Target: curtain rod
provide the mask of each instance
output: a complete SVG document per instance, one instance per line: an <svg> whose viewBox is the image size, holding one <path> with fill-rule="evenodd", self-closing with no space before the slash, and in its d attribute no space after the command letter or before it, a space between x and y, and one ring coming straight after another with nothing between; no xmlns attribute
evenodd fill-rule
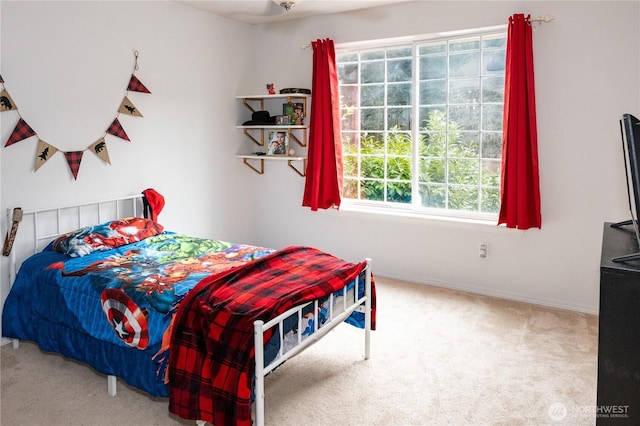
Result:
<svg viewBox="0 0 640 426"><path fill-rule="evenodd" d="M534 18L530 18L528 22L536 22L540 24L552 22L555 18L553 15L545 15L543 16L539 16ZM307 49L311 47L311 43L302 43L304 44L300 44L299 48L302 49Z"/></svg>
<svg viewBox="0 0 640 426"><path fill-rule="evenodd" d="M529 21L531 22L548 23L554 20L555 19L554 16L550 15L543 15L545 16L540 16L535 18L531 18Z"/></svg>

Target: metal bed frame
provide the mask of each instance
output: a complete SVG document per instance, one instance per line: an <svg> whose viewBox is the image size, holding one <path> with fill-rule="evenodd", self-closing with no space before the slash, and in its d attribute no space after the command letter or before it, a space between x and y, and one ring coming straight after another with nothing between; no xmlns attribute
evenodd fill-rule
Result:
<svg viewBox="0 0 640 426"><path fill-rule="evenodd" d="M254 323L255 365L255 425L264 426L265 393L264 386L264 378L277 367L314 344L339 324L343 322L356 310L364 313L365 360L370 358L371 307L371 258L366 258L366 267L363 279L358 276L352 289L348 291L347 286L330 296L327 321L320 325L315 320L313 333L305 338L302 333L303 310L313 304L313 312L317 312L320 304L317 300L294 307L266 323L260 320ZM143 196L139 194L112 199L38 210L24 211L13 249L9 256L9 271L10 285L14 282L21 263L27 257L40 251L52 240L62 234L82 227L120 218L134 216L142 216L143 206ZM265 366L264 359L263 334L273 327L279 327L280 342L278 354L275 359ZM296 314L298 320L296 344L285 352L283 326L284 320ZM117 392L117 376L107 375L107 391L110 396L115 396ZM13 210L7 209L7 223L10 224ZM12 339L13 349L19 348L19 340ZM196 420L197 425L202 426L207 422ZM364 295L360 294L364 286Z"/></svg>

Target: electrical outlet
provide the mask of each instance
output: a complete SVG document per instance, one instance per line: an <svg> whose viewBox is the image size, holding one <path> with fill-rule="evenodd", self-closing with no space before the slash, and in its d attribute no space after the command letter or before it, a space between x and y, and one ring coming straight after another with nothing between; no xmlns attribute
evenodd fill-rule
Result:
<svg viewBox="0 0 640 426"><path fill-rule="evenodd" d="M488 243L480 243L479 248L479 256L482 258L486 258L488 254Z"/></svg>

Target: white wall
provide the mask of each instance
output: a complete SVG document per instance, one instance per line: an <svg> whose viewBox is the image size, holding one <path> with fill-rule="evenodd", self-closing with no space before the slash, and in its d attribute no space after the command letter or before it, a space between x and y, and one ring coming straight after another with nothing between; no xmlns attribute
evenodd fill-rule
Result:
<svg viewBox="0 0 640 426"><path fill-rule="evenodd" d="M16 205L29 209L138 192L152 186L165 195L167 204L159 219L170 229L205 236L277 247L293 244L313 245L354 261L368 255L374 259L374 273L422 282L591 312L598 311L598 278L602 223L627 219L618 119L624 111L640 115L640 4L636 2L418 2L365 11L265 25L248 26L168 2L1 2L0 71L22 114L43 139L65 150L83 149L101 135L113 118L131 71L134 49L140 50L140 69L136 74L154 94L132 94L132 100L146 116L142 119L121 118L132 143L109 138L110 167L88 152L75 182L60 153L34 174L35 141L29 140L1 149L0 195L2 212ZM313 213L300 206L304 181L283 163L267 163L265 176L255 174L234 157L242 145L237 115L246 113L234 97L238 94L263 93L265 82L274 82L277 87L310 87L312 54L298 46L313 39L331 37L336 43L504 24L512 13L551 14L557 18L534 33L543 230L516 231L487 226L456 225L427 220L373 217L343 210ZM0 142L4 143L16 122L15 112L0 113ZM489 242L489 257L481 261L477 254L479 241ZM6 258L2 258L2 295L7 291ZM7 223L3 212L0 233L4 235Z"/></svg>
<svg viewBox="0 0 640 426"><path fill-rule="evenodd" d="M128 96L145 117L119 116L131 143L107 135L111 165L106 164L91 152L85 152L77 180L73 179L62 153L56 154L34 174L37 140L31 138L5 148L5 144L18 119L16 112L0 113L1 167L1 235L6 233L6 208L18 206L28 210L140 193L144 188L153 187L165 196L166 205L159 218L168 229L209 237L238 241L249 240L252 233L251 222L252 197L243 196L248 179L244 166L235 161L237 135L235 127L237 112L234 97L248 77L244 75L253 47L249 26L166 1L118 2L105 1L39 2L2 1L0 22L1 48L0 72L22 116L44 140L64 151L82 150L102 136L115 116L133 70L135 49L139 51L139 69L135 75L152 91L151 95L132 92ZM8 289L7 259L2 256L2 301Z"/></svg>
<svg viewBox="0 0 640 426"><path fill-rule="evenodd" d="M373 258L375 273L426 283L578 310L598 313L599 267L603 222L628 219L618 119L626 111L640 116L640 2L440 2L420 1L372 10L259 26L255 32L262 46L277 46L277 55L270 49L256 50L256 81L273 80L278 88L290 86L310 87L312 52L298 49L301 43L328 37L339 43L506 24L510 14L555 15L555 21L535 29L534 38L543 226L541 230L516 231L488 226L463 226L428 220L400 220L342 211L313 213L299 206L304 182L284 167L271 166L265 177L255 176L257 211L256 221L266 225L257 228L257 241L262 244L277 247L292 244L314 245L351 260L369 256ZM485 260L478 257L479 242L489 242L489 255ZM279 190L271 190L275 181Z"/></svg>

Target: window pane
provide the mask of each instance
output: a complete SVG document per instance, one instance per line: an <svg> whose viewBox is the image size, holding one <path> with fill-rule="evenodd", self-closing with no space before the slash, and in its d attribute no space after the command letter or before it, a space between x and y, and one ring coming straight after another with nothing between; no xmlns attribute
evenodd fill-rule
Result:
<svg viewBox="0 0 640 426"><path fill-rule="evenodd" d="M409 59L391 60L387 62L387 80L390 82L403 82L412 80L412 61L409 57Z"/></svg>
<svg viewBox="0 0 640 426"><path fill-rule="evenodd" d="M387 201L397 203L411 203L412 199L411 182L390 182L387 187Z"/></svg>
<svg viewBox="0 0 640 426"><path fill-rule="evenodd" d="M358 64L348 63L344 64L338 64L337 68L339 80L342 84L354 84L358 82Z"/></svg>
<svg viewBox="0 0 640 426"><path fill-rule="evenodd" d="M343 132L342 134L342 138L343 154L358 154L358 144L356 139L357 137L355 133L351 133Z"/></svg>
<svg viewBox="0 0 640 426"><path fill-rule="evenodd" d="M361 145L360 149L362 154L376 154L383 155L385 152L384 136L383 133L367 133L362 135L361 140Z"/></svg>
<svg viewBox="0 0 640 426"><path fill-rule="evenodd" d="M483 115L482 122L482 126L483 130L492 131L497 131L502 130L503 112L503 105L495 105L489 104L482 106Z"/></svg>
<svg viewBox="0 0 640 426"><path fill-rule="evenodd" d="M380 157L365 155L367 156L362 156L362 165L361 176L364 178L377 178L381 179L384 178L384 161L382 157Z"/></svg>
<svg viewBox="0 0 640 426"><path fill-rule="evenodd" d="M456 130L461 129L466 130L480 130L480 108L475 106L451 106L449 109L449 130Z"/></svg>
<svg viewBox="0 0 640 426"><path fill-rule="evenodd" d="M431 159L425 158L420 160L420 177L419 182L437 183L445 183L445 159Z"/></svg>
<svg viewBox="0 0 640 426"><path fill-rule="evenodd" d="M439 56L420 57L419 62L419 76L420 80L447 78L447 58L444 54Z"/></svg>
<svg viewBox="0 0 640 426"><path fill-rule="evenodd" d="M377 50L375 51L370 51L362 52L361 55L361 59L362 61L366 61L384 59L385 55L385 54L384 50Z"/></svg>
<svg viewBox="0 0 640 426"><path fill-rule="evenodd" d="M446 187L443 185L421 184L419 187L419 191L421 199L421 204L423 207L442 208L446 207L445 200L446 202Z"/></svg>
<svg viewBox="0 0 640 426"><path fill-rule="evenodd" d="M454 184L479 185L479 167L478 160L457 159L448 160L448 171L447 171L449 183Z"/></svg>
<svg viewBox="0 0 640 426"><path fill-rule="evenodd" d="M499 213L500 207L500 192L499 188L483 188L481 194L482 199L481 204L481 211L487 213Z"/></svg>
<svg viewBox="0 0 640 426"><path fill-rule="evenodd" d="M372 180L361 180L361 186L362 190L361 195L362 199L380 201L384 201L384 184L382 181Z"/></svg>
<svg viewBox="0 0 640 426"><path fill-rule="evenodd" d="M450 52L455 52L473 50L477 50L480 46L480 42L475 37L474 39L456 40L450 42L449 47Z"/></svg>
<svg viewBox="0 0 640 426"><path fill-rule="evenodd" d="M504 96L504 84L505 86L504 76L498 76L494 77L486 77L482 78L482 102L497 102L502 103Z"/></svg>
<svg viewBox="0 0 640 426"><path fill-rule="evenodd" d="M388 112L387 119L388 120L387 127L394 130L411 130L411 108L388 108Z"/></svg>
<svg viewBox="0 0 640 426"><path fill-rule="evenodd" d="M451 186L449 189L448 207L453 210L470 211L478 211L478 202L479 192L477 188L473 187L455 186Z"/></svg>
<svg viewBox="0 0 640 426"><path fill-rule="evenodd" d="M438 104L442 104L446 103L447 90L446 87L446 80L442 79L443 80L435 80L425 81L420 83L420 98L419 102L421 105Z"/></svg>
<svg viewBox="0 0 640 426"><path fill-rule="evenodd" d="M431 130L446 130L446 117L445 106L442 107L426 107L420 108L420 128Z"/></svg>
<svg viewBox="0 0 640 426"><path fill-rule="evenodd" d="M451 80L449 86L449 103L480 103L480 81L478 77L474 79L467 79Z"/></svg>
<svg viewBox="0 0 640 426"><path fill-rule="evenodd" d="M502 132L483 132L482 137L482 158L486 158L501 159L502 151Z"/></svg>
<svg viewBox="0 0 640 426"><path fill-rule="evenodd" d="M504 35L500 34L501 35L488 35L482 37L482 48L486 49L495 48L506 48L507 39Z"/></svg>
<svg viewBox="0 0 640 426"><path fill-rule="evenodd" d="M418 47L418 54L421 55L433 54L442 53L446 53L447 49L447 41L441 41L439 42L435 42L422 45Z"/></svg>
<svg viewBox="0 0 640 426"><path fill-rule="evenodd" d="M339 63L354 62L358 61L358 53L354 52L352 52L340 53L336 52L336 62Z"/></svg>
<svg viewBox="0 0 640 426"><path fill-rule="evenodd" d="M504 75L506 60L506 50L491 50L489 51L484 51L483 53L484 75Z"/></svg>
<svg viewBox="0 0 640 426"><path fill-rule="evenodd" d="M384 62L369 62L367 63L362 63L361 70L361 83L365 84L370 83L380 83L384 82Z"/></svg>
<svg viewBox="0 0 640 426"><path fill-rule="evenodd" d="M349 179L345 177L343 184L343 197L353 199L358 199L358 179Z"/></svg>
<svg viewBox="0 0 640 426"><path fill-rule="evenodd" d="M342 130L351 130L353 131L358 130L359 127L357 123L355 111L352 109L345 109L341 110L341 119L341 124Z"/></svg>
<svg viewBox="0 0 640 426"><path fill-rule="evenodd" d="M448 156L451 158L479 158L479 132L460 132L458 133L450 133L450 138L448 146Z"/></svg>
<svg viewBox="0 0 640 426"><path fill-rule="evenodd" d="M384 130L384 110L381 108L368 108L366 109L361 109L361 130Z"/></svg>
<svg viewBox="0 0 640 426"><path fill-rule="evenodd" d="M412 48L413 47L409 46L408 47L404 47L389 49L387 52L387 57L390 58L396 58L407 57L411 58L412 54Z"/></svg>
<svg viewBox="0 0 640 426"><path fill-rule="evenodd" d="M472 77L480 76L480 56L479 52L469 52L465 53L455 54L449 56L449 77L451 78Z"/></svg>
<svg viewBox="0 0 640 426"><path fill-rule="evenodd" d="M411 157L389 157L387 163L387 179L410 180L411 178Z"/></svg>
<svg viewBox="0 0 640 426"><path fill-rule="evenodd" d="M357 106L358 94L359 89L357 85L341 85L339 86L340 100L341 105L353 106Z"/></svg>
<svg viewBox="0 0 640 426"><path fill-rule="evenodd" d="M388 85L387 102L388 105L411 105L412 101L412 83L402 83L398 84Z"/></svg>
<svg viewBox="0 0 640 426"><path fill-rule="evenodd" d="M445 152L446 148L446 141L447 137L445 132L430 132L429 133L421 134L422 138L421 137L420 154L421 156L438 157L444 157Z"/></svg>
<svg viewBox="0 0 640 426"><path fill-rule="evenodd" d="M358 169L357 165L358 161L358 157L351 155L343 155L343 169L345 177L358 177Z"/></svg>
<svg viewBox="0 0 640 426"><path fill-rule="evenodd" d="M482 186L500 187L501 161L491 160L481 160L482 168Z"/></svg>
<svg viewBox="0 0 640 426"><path fill-rule="evenodd" d="M387 154L392 155L404 155L410 157L412 153L411 134L402 132L392 132L387 135Z"/></svg>
<svg viewBox="0 0 640 426"><path fill-rule="evenodd" d="M366 86L362 86L361 91L361 106L384 106L384 85L368 85Z"/></svg>

